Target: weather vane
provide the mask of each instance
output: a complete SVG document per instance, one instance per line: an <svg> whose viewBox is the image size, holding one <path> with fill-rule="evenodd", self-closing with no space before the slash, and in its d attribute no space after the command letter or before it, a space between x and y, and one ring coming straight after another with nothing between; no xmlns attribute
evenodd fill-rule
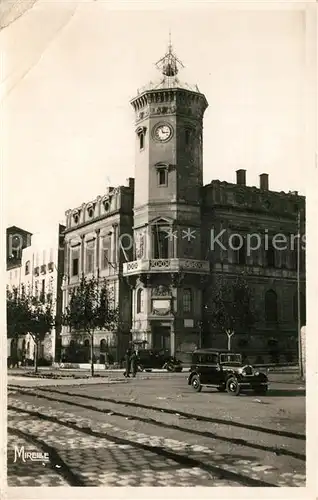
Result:
<svg viewBox="0 0 318 500"><path fill-rule="evenodd" d="M180 67L183 68L184 66L182 62L178 59L174 53L172 48L171 37L171 31L169 31L169 39L168 50L164 56L156 63L156 67L161 71L164 76L168 77L172 77L176 76L178 72Z"/></svg>

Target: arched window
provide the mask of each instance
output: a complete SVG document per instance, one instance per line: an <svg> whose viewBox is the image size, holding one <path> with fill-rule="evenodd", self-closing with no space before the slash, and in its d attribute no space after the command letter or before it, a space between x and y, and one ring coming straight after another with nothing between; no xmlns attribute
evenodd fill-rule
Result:
<svg viewBox="0 0 318 500"><path fill-rule="evenodd" d="M143 309L143 290L144 289L140 288L137 290L136 301L136 310L137 314L141 313Z"/></svg>
<svg viewBox="0 0 318 500"><path fill-rule="evenodd" d="M268 290L265 295L265 320L268 322L277 322L278 320L278 313L277 296L276 292L273 290Z"/></svg>
<svg viewBox="0 0 318 500"><path fill-rule="evenodd" d="M107 343L105 339L102 339L100 342L100 352L106 352L107 350Z"/></svg>
<svg viewBox="0 0 318 500"><path fill-rule="evenodd" d="M191 313L192 311L192 290L190 289L184 289L183 292L183 312L186 313Z"/></svg>
<svg viewBox="0 0 318 500"><path fill-rule="evenodd" d="M31 274L30 273L30 261L27 261L25 264L25 275Z"/></svg>
<svg viewBox="0 0 318 500"><path fill-rule="evenodd" d="M144 133L140 133L139 136L139 148L142 149L144 148Z"/></svg>
<svg viewBox="0 0 318 500"><path fill-rule="evenodd" d="M154 250L153 254L155 259L166 259L170 257L169 244L169 231L173 231L169 226L165 227L159 225L155 225L153 234Z"/></svg>
<svg viewBox="0 0 318 500"><path fill-rule="evenodd" d="M275 249L271 240L268 244L268 248L266 251L266 263L268 267L275 267L276 263L275 254Z"/></svg>

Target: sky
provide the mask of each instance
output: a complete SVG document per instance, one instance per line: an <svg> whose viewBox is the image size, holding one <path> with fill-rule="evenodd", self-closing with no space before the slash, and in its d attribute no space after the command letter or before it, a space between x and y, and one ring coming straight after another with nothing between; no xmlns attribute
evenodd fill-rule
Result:
<svg viewBox="0 0 318 500"><path fill-rule="evenodd" d="M204 182L209 183L213 178L235 183L235 169L247 169L247 184L258 186L260 173L269 173L270 189L287 192L296 190L305 195L308 185L305 133L306 127L306 23L304 12L297 8L277 10L261 9L232 9L185 2L183 9L171 1L167 8L146 10L134 2L118 2L116 11L112 3L99 0L67 0L61 1L37 0L29 9L0 32L0 44L2 48L1 97L4 114L4 143L3 153L6 226L16 225L34 233L55 230L58 222L63 223L65 211L104 193L108 185L125 184L128 177L134 176L134 116L130 101L136 94L137 89L160 76L154 63L163 56L167 48L170 29L174 50L185 66L178 76L184 81L197 85L209 102L204 121Z"/></svg>

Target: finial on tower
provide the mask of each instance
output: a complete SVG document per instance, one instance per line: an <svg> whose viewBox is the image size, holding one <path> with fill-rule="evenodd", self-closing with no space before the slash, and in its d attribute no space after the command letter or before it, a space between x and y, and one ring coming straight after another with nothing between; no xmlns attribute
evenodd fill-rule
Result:
<svg viewBox="0 0 318 500"><path fill-rule="evenodd" d="M184 67L183 63L178 59L174 53L172 48L171 37L171 32L169 29L169 39L168 50L163 58L162 58L156 63L156 67L160 70L165 77L175 77L179 71L179 67Z"/></svg>

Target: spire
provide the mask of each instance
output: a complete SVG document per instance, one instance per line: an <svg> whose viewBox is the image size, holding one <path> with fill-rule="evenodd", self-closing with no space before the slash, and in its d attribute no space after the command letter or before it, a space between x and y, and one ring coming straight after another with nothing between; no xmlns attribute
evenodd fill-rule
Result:
<svg viewBox="0 0 318 500"><path fill-rule="evenodd" d="M184 67L183 63L177 58L173 51L171 40L171 31L169 31L169 39L168 50L164 56L156 63L156 67L160 70L165 77L175 77L179 71L179 67L180 68Z"/></svg>

